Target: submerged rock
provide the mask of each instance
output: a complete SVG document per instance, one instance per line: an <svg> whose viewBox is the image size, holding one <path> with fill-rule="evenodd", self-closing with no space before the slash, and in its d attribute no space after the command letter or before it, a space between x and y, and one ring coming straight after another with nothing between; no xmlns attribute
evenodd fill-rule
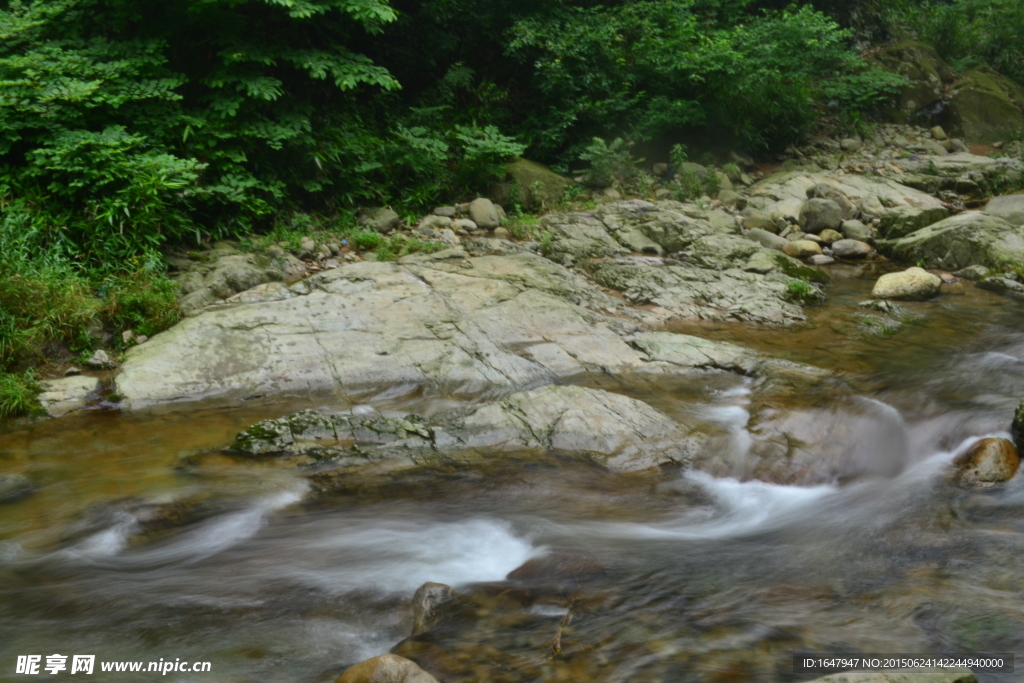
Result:
<svg viewBox="0 0 1024 683"><path fill-rule="evenodd" d="M979 288L994 292L1001 295L1024 301L1024 285L1015 280L1004 277L989 277L980 280L977 284Z"/></svg>
<svg viewBox="0 0 1024 683"><path fill-rule="evenodd" d="M394 654L385 654L362 662L348 669L337 679L336 683L438 683L437 679L422 669L413 661Z"/></svg>
<svg viewBox="0 0 1024 683"><path fill-rule="evenodd" d="M0 504L17 502L31 496L36 490L36 486L27 476L20 474L0 474Z"/></svg>
<svg viewBox="0 0 1024 683"><path fill-rule="evenodd" d="M872 292L872 297L879 299L912 300L920 301L932 298L939 293L942 282L940 278L920 268L914 267L902 272L883 275L876 283Z"/></svg>
<svg viewBox="0 0 1024 683"><path fill-rule="evenodd" d="M979 441L954 460L954 465L957 471L957 479L962 483L974 486L989 486L1007 481L1014 477L1020 466L1020 457L1016 446L1010 440L999 438L987 438Z"/></svg>

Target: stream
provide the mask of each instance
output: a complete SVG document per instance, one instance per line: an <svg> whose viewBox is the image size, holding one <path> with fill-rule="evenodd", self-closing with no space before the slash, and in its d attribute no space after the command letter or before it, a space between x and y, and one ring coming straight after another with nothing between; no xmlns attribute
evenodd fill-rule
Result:
<svg viewBox="0 0 1024 683"><path fill-rule="evenodd" d="M947 464L981 436L1007 436L1012 412L1024 394L1024 305L968 286L927 303L907 303L903 327L877 336L848 333L877 275L870 267L838 266L826 305L811 310L807 326L776 330L726 323L683 323L671 330L737 343L774 356L856 376L857 396L809 396L807 418L859 431L863 472L836 485L794 486L742 479L750 444L748 380L730 373L705 372L699 381L594 377L581 382L643 400L668 414L707 424L716 433L729 472L616 475L569 455L458 471L408 474L393 481L326 496L308 496L309 483L283 465L212 460L199 471L179 466L183 457L198 450L222 448L254 421L317 405L307 400L128 414L99 411L13 426L0 436L0 473L26 473L41 485L27 500L0 505L0 681L24 680L13 672L17 655L95 654L98 661L208 661L210 672L160 675L168 682L330 682L349 665L396 648L445 681L772 682L814 679L792 671L793 652L1013 653L1024 668L1024 475L992 489L966 490L947 481ZM417 587L428 581L450 584L463 596L459 611L437 629L412 638L409 602ZM431 414L451 402L414 396L380 408ZM978 673L981 682L1024 681L1023 673ZM95 680L148 680L157 674L102 673Z"/></svg>

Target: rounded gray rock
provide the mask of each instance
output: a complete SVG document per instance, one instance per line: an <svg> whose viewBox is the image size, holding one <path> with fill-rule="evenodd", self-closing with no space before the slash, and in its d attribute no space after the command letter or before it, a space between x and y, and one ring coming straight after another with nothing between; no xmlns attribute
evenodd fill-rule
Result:
<svg viewBox="0 0 1024 683"><path fill-rule="evenodd" d="M849 220L843 222L839 230L846 239L855 240L863 242L868 242L874 239L874 235L871 229L860 220Z"/></svg>
<svg viewBox="0 0 1024 683"><path fill-rule="evenodd" d="M914 267L905 271L883 275L876 283L872 292L872 297L878 299L913 300L926 300L934 297L939 293L942 282L940 278L918 267Z"/></svg>
<svg viewBox="0 0 1024 683"><path fill-rule="evenodd" d="M841 226L843 221L841 208L836 202L826 199L814 198L806 201L802 206L799 219L803 231L812 234L817 234L826 229L836 230Z"/></svg>
<svg viewBox="0 0 1024 683"><path fill-rule="evenodd" d="M494 204L490 199L482 198L478 198L469 204L469 211L470 219L480 228L490 230L497 228L500 224L500 216Z"/></svg>
<svg viewBox="0 0 1024 683"><path fill-rule="evenodd" d="M871 245L861 241L850 239L843 239L832 244L832 249L835 256L839 258L848 259L858 259L865 258L875 250Z"/></svg>

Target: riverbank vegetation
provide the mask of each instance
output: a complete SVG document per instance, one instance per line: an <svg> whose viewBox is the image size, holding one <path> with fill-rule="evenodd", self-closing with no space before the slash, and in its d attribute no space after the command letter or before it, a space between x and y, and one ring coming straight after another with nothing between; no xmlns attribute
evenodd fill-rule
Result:
<svg viewBox="0 0 1024 683"><path fill-rule="evenodd" d="M1024 28L1024 10L1011 0L890 1L796 4L754 0L391 0L11 0L0 14L0 415L24 412L34 381L31 368L48 357L74 358L90 352L114 329L149 335L177 321L175 285L166 276L162 251L169 245L268 234L296 213L313 212L344 222L356 206L389 206L409 214L483 192L503 174L503 163L521 154L565 172L582 171L594 157L595 139L664 147L710 140L691 151L705 156L737 147L755 155L783 148L808 136L826 113L866 120L902 83L898 76L872 67L858 52L858 38L916 37L932 43L957 68L985 63L1016 79L1024 80L1024 63L1016 38ZM402 254L410 245L381 239L385 251Z"/></svg>

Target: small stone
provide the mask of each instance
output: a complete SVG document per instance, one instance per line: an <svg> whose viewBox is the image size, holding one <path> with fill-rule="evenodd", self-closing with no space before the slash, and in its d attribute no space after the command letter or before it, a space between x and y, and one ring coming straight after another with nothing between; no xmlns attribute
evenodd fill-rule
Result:
<svg viewBox="0 0 1024 683"><path fill-rule="evenodd" d="M672 191L664 188L662 188L655 191L655 198L658 200L664 200L671 199L673 195Z"/></svg>
<svg viewBox="0 0 1024 683"><path fill-rule="evenodd" d="M336 683L438 683L437 679L422 669L413 661L394 654L384 654L370 659L355 665L347 670L337 679Z"/></svg>
<svg viewBox="0 0 1024 683"><path fill-rule="evenodd" d="M316 246L315 242L310 238L306 237L301 240L300 245L300 249L304 252L308 252L312 253Z"/></svg>
<svg viewBox="0 0 1024 683"><path fill-rule="evenodd" d="M953 273L955 277L971 281L977 281L989 276L991 272L988 268L980 265L973 265Z"/></svg>
<svg viewBox="0 0 1024 683"><path fill-rule="evenodd" d="M722 190L718 196L719 201L727 208L734 208L737 210L742 210L746 208L747 204L747 199L732 190Z"/></svg>
<svg viewBox="0 0 1024 683"><path fill-rule="evenodd" d="M425 234L436 234L436 231L448 229L452 226L452 221L450 218L436 215L430 215L423 218L419 223L417 227L418 231Z"/></svg>
<svg viewBox="0 0 1024 683"><path fill-rule="evenodd" d="M122 332L122 339L123 343L127 344L131 342L135 337L134 331L129 329Z"/></svg>
<svg viewBox="0 0 1024 683"><path fill-rule="evenodd" d="M832 249L835 256L844 259L862 259L874 252L874 248L869 244L860 241L848 239L843 239L832 244Z"/></svg>
<svg viewBox="0 0 1024 683"><path fill-rule="evenodd" d="M930 132L933 139L940 141L946 140L948 136L944 130L941 126L936 126L931 128Z"/></svg>
<svg viewBox="0 0 1024 683"><path fill-rule="evenodd" d="M622 199L622 196L620 192L614 188L606 188L603 192L603 197L612 201L618 201Z"/></svg>
<svg viewBox="0 0 1024 683"><path fill-rule="evenodd" d="M117 367L117 363L112 360L104 350L100 349L93 354L87 362L88 366L95 369L112 369Z"/></svg>
<svg viewBox="0 0 1024 683"><path fill-rule="evenodd" d="M821 232L819 236L822 242L826 244L831 244L843 240L844 236L838 231L830 229L826 229Z"/></svg>
<svg viewBox="0 0 1024 683"><path fill-rule="evenodd" d="M780 229L777 223L769 217L759 213L742 217L741 225L746 230L761 229L773 233L778 233Z"/></svg>
<svg viewBox="0 0 1024 683"><path fill-rule="evenodd" d="M1014 477L1020 466L1020 457L1017 448L1011 441L1001 438L986 438L979 441L955 459L953 464L957 469L956 477L961 483L981 487L990 486L1010 480Z"/></svg>
<svg viewBox="0 0 1024 683"><path fill-rule="evenodd" d="M146 335L138 335L136 338L136 343L140 345L146 343L148 340L150 338Z"/></svg>
<svg viewBox="0 0 1024 683"><path fill-rule="evenodd" d="M874 236L870 228L865 225L861 220L849 220L843 222L840 231L846 239L857 240L863 242L869 242L873 240Z"/></svg>
<svg viewBox="0 0 1024 683"><path fill-rule="evenodd" d="M66 369L63 374L65 377L78 376L82 374L82 371L78 368L73 366Z"/></svg>
<svg viewBox="0 0 1024 683"><path fill-rule="evenodd" d="M510 232L505 228L499 227L493 231L494 238L503 239L508 239L510 236Z"/></svg>
<svg viewBox="0 0 1024 683"><path fill-rule="evenodd" d="M459 239L451 229L445 229L441 231L440 237L443 242L451 246L456 246L461 243Z"/></svg>
<svg viewBox="0 0 1024 683"><path fill-rule="evenodd" d="M362 227L382 233L388 233L400 227L402 223L402 219L396 212L389 208L379 208L375 209L361 209L357 214L357 223Z"/></svg>
<svg viewBox="0 0 1024 683"><path fill-rule="evenodd" d="M808 261L811 265L820 266L824 266L834 264L835 260L831 257L826 255L813 255Z"/></svg>
<svg viewBox="0 0 1024 683"><path fill-rule="evenodd" d="M818 255L822 255L821 247L817 243L807 240L797 240L799 241L788 242L783 249L784 253L794 258L803 259Z"/></svg>
<svg viewBox="0 0 1024 683"><path fill-rule="evenodd" d="M455 206L441 206L443 207L438 207L433 210L433 215L442 217L453 218L457 212Z"/></svg>
<svg viewBox="0 0 1024 683"><path fill-rule="evenodd" d="M540 243L535 241L531 241L523 244L523 247L532 252L539 252L541 247Z"/></svg>
<svg viewBox="0 0 1024 683"><path fill-rule="evenodd" d="M491 230L500 226L500 216L496 207L491 200L484 198L478 198L469 204L469 214L474 223L481 228Z"/></svg>
<svg viewBox="0 0 1024 683"><path fill-rule="evenodd" d="M660 178L664 178L668 173L669 167L667 163L655 163L652 167L652 173L654 177Z"/></svg>
<svg viewBox="0 0 1024 683"><path fill-rule="evenodd" d="M876 283L872 292L872 297L880 299L911 300L926 300L934 297L939 293L941 286L941 279L919 267L913 267L902 272L883 275Z"/></svg>
<svg viewBox="0 0 1024 683"><path fill-rule="evenodd" d="M457 230L460 229L464 230L468 232L472 232L478 230L477 224L471 220L467 219L457 219L453 221L453 225Z"/></svg>

